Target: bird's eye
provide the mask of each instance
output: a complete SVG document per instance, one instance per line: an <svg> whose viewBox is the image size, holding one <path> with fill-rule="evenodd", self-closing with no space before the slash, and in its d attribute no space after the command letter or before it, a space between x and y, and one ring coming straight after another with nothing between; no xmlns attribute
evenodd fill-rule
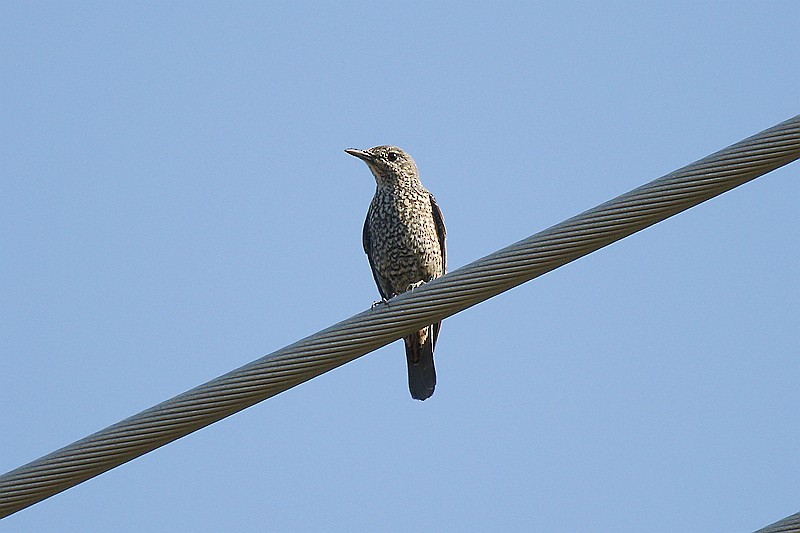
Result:
<svg viewBox="0 0 800 533"><path fill-rule="evenodd" d="M392 162L396 161L398 158L398 154L395 152L389 152L387 155L387 159Z"/></svg>

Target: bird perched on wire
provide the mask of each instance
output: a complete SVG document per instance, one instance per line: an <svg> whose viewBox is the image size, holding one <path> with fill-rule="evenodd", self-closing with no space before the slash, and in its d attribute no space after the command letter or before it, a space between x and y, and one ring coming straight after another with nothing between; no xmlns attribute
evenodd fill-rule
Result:
<svg viewBox="0 0 800 533"><path fill-rule="evenodd" d="M416 164L409 154L394 146L377 146L368 150L346 149L347 153L365 161L375 178L377 185L363 228L363 246L379 291L384 301L442 275L446 272L446 231L442 213L433 195L422 185ZM433 354L441 325L441 321L404 337L408 368L409 389L413 398L424 401L433 394L436 382Z"/></svg>

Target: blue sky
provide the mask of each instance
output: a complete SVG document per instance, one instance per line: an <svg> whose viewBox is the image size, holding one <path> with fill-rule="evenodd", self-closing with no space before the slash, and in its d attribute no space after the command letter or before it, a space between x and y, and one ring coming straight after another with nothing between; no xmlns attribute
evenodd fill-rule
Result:
<svg viewBox="0 0 800 533"><path fill-rule="evenodd" d="M365 165L341 150L387 143L401 145L414 156L447 221L450 268L456 268L799 113L800 3L790 2L473 4L455 3L109 3L3 2L0 9L0 345L0 471L5 472L369 307L378 296L361 245L361 227L375 184ZM417 403L408 396L402 345L396 343L3 520L4 531L490 531L744 531L756 529L800 510L800 431L796 422L800 403L800 303L797 211L800 193L797 162L445 321L436 355L439 384L432 400Z"/></svg>

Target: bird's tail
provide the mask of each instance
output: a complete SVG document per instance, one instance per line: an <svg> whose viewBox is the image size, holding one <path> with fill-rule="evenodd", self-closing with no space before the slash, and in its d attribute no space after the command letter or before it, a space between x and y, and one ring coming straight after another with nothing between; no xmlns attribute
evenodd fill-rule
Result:
<svg viewBox="0 0 800 533"><path fill-rule="evenodd" d="M404 338L407 358L409 388L412 398L423 401L433 395L436 383L436 376L434 364L433 352L441 323L436 323Z"/></svg>

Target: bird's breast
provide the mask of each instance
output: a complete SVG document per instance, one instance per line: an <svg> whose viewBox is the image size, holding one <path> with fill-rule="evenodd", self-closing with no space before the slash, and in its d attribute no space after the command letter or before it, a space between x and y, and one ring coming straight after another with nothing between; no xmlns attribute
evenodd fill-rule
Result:
<svg viewBox="0 0 800 533"><path fill-rule="evenodd" d="M429 197L427 191L388 191L381 194L376 194L369 211L367 223L371 245L371 259L377 271L395 287L395 292L403 292L408 285L421 281L427 281L443 273L442 257Z"/></svg>

